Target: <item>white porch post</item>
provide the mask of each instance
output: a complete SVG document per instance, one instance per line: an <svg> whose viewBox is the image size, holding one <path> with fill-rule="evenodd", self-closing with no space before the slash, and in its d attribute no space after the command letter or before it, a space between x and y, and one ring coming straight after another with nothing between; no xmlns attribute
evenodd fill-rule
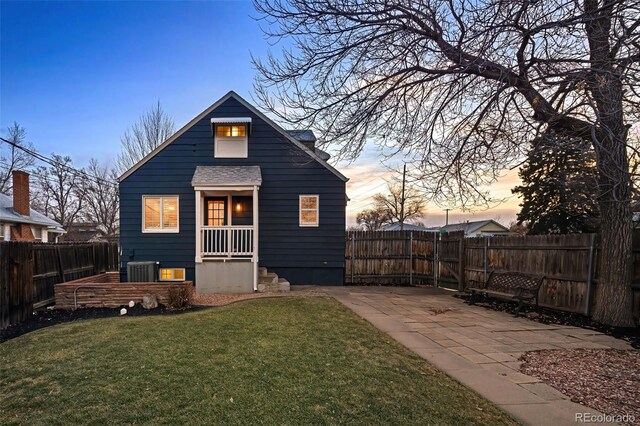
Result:
<svg viewBox="0 0 640 426"><path fill-rule="evenodd" d="M201 241L202 235L201 227L203 222L202 217L201 191L197 190L195 192L195 222L196 220L195 227L196 232L195 239L195 250L196 248L195 257L195 263L202 263L202 256L201 258L202 250L202 245Z"/></svg>
<svg viewBox="0 0 640 426"><path fill-rule="evenodd" d="M258 231L259 227L258 202L258 191L259 187L255 185L253 187L253 209L252 213L253 221L253 253L252 260L254 268L253 275L253 283L254 291L257 291L258 277L258 264L259 260L258 251Z"/></svg>

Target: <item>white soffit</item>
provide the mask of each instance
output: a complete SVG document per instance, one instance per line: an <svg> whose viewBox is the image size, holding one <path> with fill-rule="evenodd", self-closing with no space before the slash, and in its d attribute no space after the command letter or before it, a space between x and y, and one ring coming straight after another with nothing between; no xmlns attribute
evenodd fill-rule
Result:
<svg viewBox="0 0 640 426"><path fill-rule="evenodd" d="M250 117L232 117L228 118L211 118L211 123L216 124L224 124L245 123L251 123L251 120L252 121Z"/></svg>

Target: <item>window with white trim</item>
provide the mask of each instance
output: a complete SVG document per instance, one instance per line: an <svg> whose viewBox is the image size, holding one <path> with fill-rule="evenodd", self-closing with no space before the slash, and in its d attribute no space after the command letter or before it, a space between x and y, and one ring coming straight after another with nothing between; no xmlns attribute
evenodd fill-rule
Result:
<svg viewBox="0 0 640 426"><path fill-rule="evenodd" d="M179 232L179 196L143 196L143 232L150 233L175 232Z"/></svg>
<svg viewBox="0 0 640 426"><path fill-rule="evenodd" d="M247 124L215 124L214 141L214 154L216 158L248 158L248 149Z"/></svg>
<svg viewBox="0 0 640 426"><path fill-rule="evenodd" d="M160 268L160 281L185 281L185 268Z"/></svg>
<svg viewBox="0 0 640 426"><path fill-rule="evenodd" d="M42 241L42 228L35 226L31 226L32 233L36 241Z"/></svg>
<svg viewBox="0 0 640 426"><path fill-rule="evenodd" d="M315 227L319 226L319 195L300 195L299 200L299 225L302 227Z"/></svg>

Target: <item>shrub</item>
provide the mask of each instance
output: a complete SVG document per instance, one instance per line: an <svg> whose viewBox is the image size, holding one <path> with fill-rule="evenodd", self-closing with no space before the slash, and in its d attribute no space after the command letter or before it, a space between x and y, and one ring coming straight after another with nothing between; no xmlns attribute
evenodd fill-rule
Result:
<svg viewBox="0 0 640 426"><path fill-rule="evenodd" d="M193 298L193 291L192 287L181 286L177 286L169 289L168 294L168 298L167 309L172 310L180 310L189 308L192 304Z"/></svg>

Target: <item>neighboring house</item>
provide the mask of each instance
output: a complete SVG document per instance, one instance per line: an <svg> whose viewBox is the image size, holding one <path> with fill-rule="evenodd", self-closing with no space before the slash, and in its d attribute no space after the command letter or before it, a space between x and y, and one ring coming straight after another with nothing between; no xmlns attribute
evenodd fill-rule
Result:
<svg viewBox="0 0 640 426"><path fill-rule="evenodd" d="M428 229L421 225L409 223L404 223L402 227L404 231L419 231L438 232L431 229ZM380 228L381 231L397 231L401 230L401 225L398 221L393 223L387 224Z"/></svg>
<svg viewBox="0 0 640 426"><path fill-rule="evenodd" d="M54 220L39 212L30 208L30 203L29 174L22 171L13 171L12 177L13 181L12 190L12 196L0 194L0 241L8 241L12 240L23 241L31 241L56 242L58 236L65 233L60 224Z"/></svg>
<svg viewBox="0 0 640 426"><path fill-rule="evenodd" d="M447 233L451 232L464 231L466 237L496 236L499 235L507 236L518 235L508 229L508 228L493 220L484 220L482 221L471 221L455 224L451 224L440 227L430 227L426 230L434 231L438 231L442 233Z"/></svg>
<svg viewBox="0 0 640 426"><path fill-rule="evenodd" d="M258 267L264 267L294 284L342 284L344 275L345 189L347 178L327 163L328 155L315 147L315 138L311 131L285 131L234 92L229 92L186 125L120 177L120 234L122 273L126 274L126 263L132 261L159 261L161 278L194 280L198 293L231 292L251 292L257 289Z"/></svg>
<svg viewBox="0 0 640 426"><path fill-rule="evenodd" d="M117 236L112 237L110 236L106 236L98 223L92 222L74 222L66 228L67 232L62 239L65 242L108 242L112 241L117 242L118 238Z"/></svg>

